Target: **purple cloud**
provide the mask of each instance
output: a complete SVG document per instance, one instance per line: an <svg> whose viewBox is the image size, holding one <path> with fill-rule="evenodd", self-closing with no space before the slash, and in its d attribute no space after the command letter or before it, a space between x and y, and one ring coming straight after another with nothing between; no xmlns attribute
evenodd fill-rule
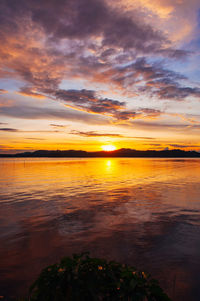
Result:
<svg viewBox="0 0 200 301"><path fill-rule="evenodd" d="M0 131L11 132L18 132L18 129L12 128L0 128Z"/></svg>
<svg viewBox="0 0 200 301"><path fill-rule="evenodd" d="M0 76L21 79L23 83L19 91L22 95L39 98L47 97L62 101L67 105L71 105L75 109L90 113L106 115L118 120L128 120L146 116L155 117L162 113L158 110L150 109L126 110L126 101L101 97L95 91L87 89L77 90L65 90L60 88L63 79L76 79L83 78L91 82L101 82L114 85L124 92L132 94L132 98L138 93L163 99L181 100L191 96L200 97L200 91L198 87L188 87L180 84L186 77L165 68L161 64L151 63L145 57L152 55L177 59L190 54L187 50L173 49L168 38L165 34L149 25L138 11L129 12L112 6L107 2L103 0L46 0L42 2L38 0L1 0L0 5ZM79 113L64 113L58 110L54 112L47 108L45 113L43 108L40 112L34 108L20 108L13 108L3 108L2 113L23 118L24 113L26 118L57 117L78 120ZM91 121L96 118L89 119L89 114L84 118ZM6 90L0 89L0 95Z"/></svg>

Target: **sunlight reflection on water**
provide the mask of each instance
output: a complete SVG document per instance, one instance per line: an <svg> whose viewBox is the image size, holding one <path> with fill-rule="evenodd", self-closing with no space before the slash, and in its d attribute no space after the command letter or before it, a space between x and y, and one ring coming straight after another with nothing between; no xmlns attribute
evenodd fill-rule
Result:
<svg viewBox="0 0 200 301"><path fill-rule="evenodd" d="M121 261L151 272L154 277L158 278L173 300L186 300L195 301L200 300L199 276L200 256L200 159L138 159L116 158L106 159L0 159L0 204L1 208L0 223L0 268L1 272L0 287L0 295L21 294L36 277L41 268L56 261L61 257L75 252L88 251L93 255Z"/></svg>

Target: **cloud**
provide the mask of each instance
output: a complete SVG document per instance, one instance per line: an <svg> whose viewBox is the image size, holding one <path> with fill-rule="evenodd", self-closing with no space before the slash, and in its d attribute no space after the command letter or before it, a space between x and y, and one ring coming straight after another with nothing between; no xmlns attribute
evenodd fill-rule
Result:
<svg viewBox="0 0 200 301"><path fill-rule="evenodd" d="M48 89L48 94L52 100L58 100L64 103L67 108L58 109L28 106L23 104L19 105L15 104L15 105L4 106L1 108L0 115L5 116L27 119L47 119L52 118L68 120L81 121L88 123L103 124L114 122L127 121L138 118L155 118L163 114L160 110L149 108L138 108L134 110L127 110L125 106L126 102L98 96L96 91L83 89L81 90L68 90L60 89L58 90ZM50 124L51 126L58 127L65 127L64 125ZM97 115L96 117L91 115L90 113Z"/></svg>
<svg viewBox="0 0 200 301"><path fill-rule="evenodd" d="M41 131L33 130L23 130L12 128L0 128L0 131L10 132L14 132L29 133L50 133L54 132L58 133L60 131L56 130L52 131L46 130L39 130ZM36 138L25 138L28 139L38 139Z"/></svg>
<svg viewBox="0 0 200 301"><path fill-rule="evenodd" d="M121 137L119 138L124 137L123 135L112 133L98 133L94 131L89 131L85 132L73 130L73 131L70 132L70 134L82 136L87 137Z"/></svg>
<svg viewBox="0 0 200 301"><path fill-rule="evenodd" d="M43 99L47 97L46 96L39 93L34 92L32 89L33 88L26 87L24 87L19 90L21 91L18 91L18 94L25 96L30 96L30 97Z"/></svg>
<svg viewBox="0 0 200 301"><path fill-rule="evenodd" d="M77 108L91 113L104 114L109 115L115 118L119 118L121 113L123 113L118 110L122 110L124 108L125 102L119 102L121 101L105 98L101 98L97 96L95 91L82 89L83 90L64 90L50 91L50 93L56 97L56 99L62 100L73 105L73 108ZM129 112L129 114L129 119L131 116Z"/></svg>
<svg viewBox="0 0 200 301"><path fill-rule="evenodd" d="M4 89L0 89L0 95L3 94L8 93L8 91Z"/></svg>
<svg viewBox="0 0 200 301"><path fill-rule="evenodd" d="M39 1L31 1L31 5L28 7L25 5L30 15L31 12L32 21L41 26L47 35L51 36L51 39L57 41L64 38L71 39L79 39L84 40L90 38L101 38L101 46L106 46L127 49L135 49L144 52L148 52L152 50L159 49L161 44L165 41L165 37L158 31L138 19L137 14L132 12L132 16L116 8L111 8L104 0L79 0L57 1L53 0L51 1L44 1L42 7L39 3ZM49 18L51 15L51 21Z"/></svg>
<svg viewBox="0 0 200 301"><path fill-rule="evenodd" d="M62 131L56 130L17 130L24 133L59 133Z"/></svg>
<svg viewBox="0 0 200 301"><path fill-rule="evenodd" d="M0 39L1 43L0 52L0 65L1 69L8 72L8 76L21 78L27 86L21 88L19 93L33 97L45 97L43 92L48 89L54 89L58 90L60 84L64 78L84 76L94 80L100 80L101 76L112 79L112 75L116 70L115 65L120 63L125 64L136 59L138 55L160 54L162 56L181 57L185 54L185 50L172 49L167 46L170 42L163 33L157 30L150 25L146 23L140 12L136 11L128 12L109 5L106 1L100 0L78 0L58 1L52 0L50 1L44 0L42 6L39 0L24 1L8 0L6 1L1 1L0 12L1 10L1 32Z"/></svg>
<svg viewBox="0 0 200 301"><path fill-rule="evenodd" d="M199 145L190 145L176 144L169 144L169 146L180 149L181 148L192 148L199 147Z"/></svg>
<svg viewBox="0 0 200 301"><path fill-rule="evenodd" d="M177 42L181 43L185 42L185 40L189 41L193 39L195 32L197 28L197 14L199 7L199 0L193 0L189 2L186 0L178 1L180 0L139 0L133 1L129 0L115 0L114 3L117 1L117 5L121 4L123 10L123 8L129 11L138 8L142 10L145 15L146 19L154 22L154 26L159 29L166 30L173 42Z"/></svg>
<svg viewBox="0 0 200 301"><path fill-rule="evenodd" d="M200 130L200 124L195 124L177 123L170 123L156 122L141 120L134 120L129 123L129 127L131 125L137 128L148 130L157 130L155 131L162 130L172 130L172 129L180 131L195 130Z"/></svg>
<svg viewBox="0 0 200 301"><path fill-rule="evenodd" d="M138 110L146 115L146 116L151 117L151 118L160 116L162 113L160 110L151 108L141 108Z"/></svg>
<svg viewBox="0 0 200 301"><path fill-rule="evenodd" d="M56 124L50 124L51 127L60 128L66 128L66 125Z"/></svg>
<svg viewBox="0 0 200 301"><path fill-rule="evenodd" d="M33 138L29 137L31 138L24 138L27 140L33 140L40 141L47 140L44 138Z"/></svg>
<svg viewBox="0 0 200 301"><path fill-rule="evenodd" d="M139 118L157 118L162 114L161 110L146 108L131 109L125 104L129 101L141 96L163 100L181 100L191 97L200 97L200 91L198 87L183 85L187 78L179 73L167 69L164 64L160 62L162 58L173 60L182 59L192 54L186 49L178 49L170 42L170 37L150 23L145 11L138 6L130 10L111 4L111 1L97 0L43 0L42 5L40 0L1 0L0 5L0 77L5 78L13 78L21 82L21 86L17 91L22 95L37 98L49 98L63 102L66 106L66 110L46 108L39 108L27 106L14 106L8 101L3 100L0 104L1 108L1 115L12 117L30 119L43 119L55 118L59 120L69 120L88 123L101 124L109 123L109 120L120 122L133 120ZM124 97L124 101L101 96L100 92L89 89L61 89L64 80L83 80L87 87L91 87L94 82L102 83L116 92L120 92ZM6 90L0 89L0 95ZM130 95L128 101L125 95ZM150 60L152 55L155 60Z"/></svg>
<svg viewBox="0 0 200 301"><path fill-rule="evenodd" d="M90 67L101 67L106 65L99 58L103 56L108 57L112 48L114 53L121 53L121 49L130 49L136 52L149 52L162 49L162 44L165 40L164 36L143 21L138 20L136 12L133 16L117 9L113 9L102 0L79 0L57 1L53 0L49 1L45 0L42 6L39 0L21 1L10 0L6 1L1 1L0 8L1 14L0 19L1 33L0 37L1 43L0 52L2 76L6 76L5 70L7 70L7 76L19 76L26 82L32 85L34 89L58 86L61 81L68 71L76 72L78 64L83 70L90 60ZM37 95L37 91L31 92L33 97ZM21 93L27 93L27 91L21 91Z"/></svg>
<svg viewBox="0 0 200 301"><path fill-rule="evenodd" d="M4 99L0 99L0 108L9 107L13 106L13 101L11 100Z"/></svg>
<svg viewBox="0 0 200 301"><path fill-rule="evenodd" d="M10 107L5 107L1 108L0 113L1 116L5 116L10 117L22 119L30 119L34 120L45 119L53 119L69 121L83 122L89 124L108 124L109 122L106 117L102 116L95 116L91 114L85 113L87 112L76 111L71 109L65 108L57 109L42 107L38 107L28 106L23 104L21 105L17 105L17 104Z"/></svg>
<svg viewBox="0 0 200 301"><path fill-rule="evenodd" d="M125 138L129 139L146 140L152 140L156 139L152 137L136 137L128 136L120 134L114 133L101 133L93 131L84 131L86 132L81 131L73 130L69 133L71 134L86 137L102 137Z"/></svg>
<svg viewBox="0 0 200 301"><path fill-rule="evenodd" d="M143 57L138 59L133 63L126 66L120 67L116 70L116 75L112 78L117 84L123 86L121 87L128 86L131 90L132 86L136 93L145 93L152 97L155 96L162 99L182 100L189 96L200 97L200 89L196 87L188 87L180 84L180 82L187 79L186 77L176 72L167 69L163 67L161 63L148 63L145 57Z"/></svg>
<svg viewBox="0 0 200 301"><path fill-rule="evenodd" d="M133 111L120 111L116 112L116 119L119 121L127 121L131 119L142 118L142 116L141 112Z"/></svg>
<svg viewBox="0 0 200 301"><path fill-rule="evenodd" d="M157 138L151 137L131 137L135 139L148 140L154 140Z"/></svg>
<svg viewBox="0 0 200 301"><path fill-rule="evenodd" d="M0 128L0 131L11 132L17 132L20 130L13 128Z"/></svg>
<svg viewBox="0 0 200 301"><path fill-rule="evenodd" d="M48 93L53 95L58 99L64 100L65 101L69 101L73 103L80 103L78 104L91 102L95 102L98 100L96 96L95 95L95 91L91 90L84 90L86 89L78 90L63 90L59 89L61 90L54 90L56 91L47 90Z"/></svg>
<svg viewBox="0 0 200 301"><path fill-rule="evenodd" d="M79 109L90 113L103 114L112 117L117 120L129 120L142 117L143 118L156 117L160 116L162 112L159 110L151 108L140 108L134 111L127 110L125 106L126 102L124 100L123 102L116 100L107 98L103 98L99 97L95 91L91 90L81 89L83 90L58 90L54 91L48 90L48 93L56 97L56 99L62 100L67 103L71 104L72 108Z"/></svg>
<svg viewBox="0 0 200 301"><path fill-rule="evenodd" d="M170 148L171 147L177 149L183 149L187 148L191 149L192 148L196 148L200 146L197 144L182 144L170 143L172 144L167 144L167 148L166 146L164 149L165 150L169 150ZM160 143L150 143L151 144L147 143L149 144L145 144L149 146L153 146L153 147L155 146L160 149L163 149L163 144L162 144ZM167 143L164 143L165 146L166 144Z"/></svg>
<svg viewBox="0 0 200 301"><path fill-rule="evenodd" d="M151 144L147 143L149 144L146 143L146 145L153 146L162 146L162 144L158 143L149 143Z"/></svg>
<svg viewBox="0 0 200 301"><path fill-rule="evenodd" d="M156 86L160 84L161 84L162 88L161 86L154 94L158 96L161 99L165 99L182 100L188 97L189 96L200 97L200 89L198 88L185 87L181 87L178 83L171 84L167 84L163 81L157 82L159 81L152 83Z"/></svg>
<svg viewBox="0 0 200 301"><path fill-rule="evenodd" d="M117 111L115 115L115 116L117 119L118 120L124 121L128 120L141 118L143 119L148 118L146 119L152 118L156 118L162 114L162 112L160 110L148 108L139 108L134 111Z"/></svg>

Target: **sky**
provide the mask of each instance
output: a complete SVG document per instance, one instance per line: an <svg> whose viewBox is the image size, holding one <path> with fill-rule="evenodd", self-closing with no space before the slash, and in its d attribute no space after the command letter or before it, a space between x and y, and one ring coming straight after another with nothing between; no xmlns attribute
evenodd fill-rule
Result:
<svg viewBox="0 0 200 301"><path fill-rule="evenodd" d="M186 150L200 150L200 19L200 0L50 0L0 0L0 153L12 153L42 149L55 150L79 149L89 151L97 151L108 146L141 150L181 149Z"/></svg>

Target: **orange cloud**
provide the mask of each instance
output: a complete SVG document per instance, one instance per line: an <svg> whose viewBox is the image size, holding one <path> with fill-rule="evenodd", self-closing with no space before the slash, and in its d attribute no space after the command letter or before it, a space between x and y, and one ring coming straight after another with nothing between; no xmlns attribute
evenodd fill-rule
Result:
<svg viewBox="0 0 200 301"><path fill-rule="evenodd" d="M39 93L35 92L30 89L26 88L22 89L18 92L16 93L24 96L28 96L30 97L44 99L46 98L46 96Z"/></svg>

